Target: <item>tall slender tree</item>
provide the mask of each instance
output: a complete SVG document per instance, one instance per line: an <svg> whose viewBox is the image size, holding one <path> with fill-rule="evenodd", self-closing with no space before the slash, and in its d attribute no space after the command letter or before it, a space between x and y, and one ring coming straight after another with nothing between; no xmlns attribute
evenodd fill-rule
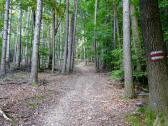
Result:
<svg viewBox="0 0 168 126"><path fill-rule="evenodd" d="M56 27L56 21L55 10L53 7L52 14L53 20L52 24L53 22L52 29L52 72L54 72L55 66L55 35L56 29L55 31Z"/></svg>
<svg viewBox="0 0 168 126"><path fill-rule="evenodd" d="M95 60L94 63L95 61L95 68L97 72L99 69L99 60L97 46L98 48L97 35L97 26L96 28L97 24L97 16L98 6L98 2L100 1L96 0L95 1L95 9L94 22L94 27L95 25L94 32L94 52L95 58L94 56Z"/></svg>
<svg viewBox="0 0 168 126"><path fill-rule="evenodd" d="M121 39L119 38L121 38L120 33L119 22L119 18L117 6L116 5L114 9L117 11L115 12L116 14L115 18L116 17L115 21L116 19L115 24L116 22L116 27L117 37L118 47L121 48L122 47L121 43Z"/></svg>
<svg viewBox="0 0 168 126"><path fill-rule="evenodd" d="M69 40L68 49L68 53L67 66L67 71L68 73L71 72L71 66L72 52L72 47L73 41L74 27L73 29L74 23L74 16L76 15L72 14L70 28Z"/></svg>
<svg viewBox="0 0 168 126"><path fill-rule="evenodd" d="M20 12L19 16L20 14L19 21L19 37L20 35L19 39L18 50L18 56L17 54L18 58L17 63L17 67L20 68L22 56L22 20L23 14L22 5L22 1L20 1Z"/></svg>
<svg viewBox="0 0 168 126"><path fill-rule="evenodd" d="M17 55L17 51L19 51L17 49L19 36L18 33L16 36L15 46L13 59L13 63L16 64L17 62L17 57L18 59ZM17 33L19 32L19 27L17 27Z"/></svg>
<svg viewBox="0 0 168 126"><path fill-rule="evenodd" d="M62 73L65 73L67 69L67 64L68 50L69 36L69 0L66 0L66 37L64 38L66 38L65 42L64 51L64 61L62 71Z"/></svg>
<svg viewBox="0 0 168 126"><path fill-rule="evenodd" d="M141 60L142 56L141 58L142 54L142 51L140 37L139 29L138 24L138 20L136 14L135 6L132 2L130 7L131 15L131 22L132 36L133 40L132 38L133 42L133 44L135 51L135 53L137 57L137 63L136 61L137 69L136 67L137 71L141 71Z"/></svg>
<svg viewBox="0 0 168 126"><path fill-rule="evenodd" d="M130 98L134 97L134 87L133 82L132 71L131 54L131 47L130 30L130 0L123 0L123 49L124 53L123 57L124 61L123 59L124 69L124 76L125 92L125 96Z"/></svg>
<svg viewBox="0 0 168 126"><path fill-rule="evenodd" d="M29 39L30 41L29 36L30 30L29 30L31 18L32 13L30 12L32 11L28 12L27 13L27 23L26 30L27 28L26 33L26 41L25 54L25 64L28 65L29 64L28 60L29 62L29 56L28 54L29 48L28 49ZM29 8L28 10L30 10Z"/></svg>
<svg viewBox="0 0 168 126"><path fill-rule="evenodd" d="M4 25L3 40L2 52L1 63L1 75L5 75L6 73L6 57L7 43L8 33L9 19L9 8L10 0L6 0L5 12Z"/></svg>
<svg viewBox="0 0 168 126"><path fill-rule="evenodd" d="M74 9L75 7L74 11L75 10L74 14L75 12L74 16L74 20L73 29L72 42L72 54L71 65L71 69L73 72L74 64L74 58L75 54L76 40L76 29L77 21L78 7L78 0L74 0Z"/></svg>
<svg viewBox="0 0 168 126"><path fill-rule="evenodd" d="M117 14L116 10L117 12L116 8L117 10L116 5L114 0L113 2L113 49L116 49L117 40L116 39L116 25L117 27L116 22L116 17L117 15L116 12Z"/></svg>
<svg viewBox="0 0 168 126"><path fill-rule="evenodd" d="M9 20L8 24L9 22L8 27L8 34L7 45L6 58L6 63L9 70L10 67L10 42L11 34L10 36L11 32L11 28L12 16L12 0L10 1L9 14Z"/></svg>
<svg viewBox="0 0 168 126"><path fill-rule="evenodd" d="M34 36L33 51L32 56L32 60L31 75L31 79L32 83L38 83L38 61L39 53L40 37L41 24L42 16L42 10L43 0L37 0L37 4L36 17L35 29Z"/></svg>

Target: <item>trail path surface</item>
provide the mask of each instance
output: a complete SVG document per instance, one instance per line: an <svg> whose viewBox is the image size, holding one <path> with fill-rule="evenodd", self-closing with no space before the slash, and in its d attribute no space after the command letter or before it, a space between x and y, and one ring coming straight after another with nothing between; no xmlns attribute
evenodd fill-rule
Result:
<svg viewBox="0 0 168 126"><path fill-rule="evenodd" d="M75 73L68 75L62 75L55 73L39 73L39 82L40 86L36 87L32 86L29 82L29 73L25 72L21 72L10 74L5 78L0 80L0 90L1 94L0 101L0 106L11 118L12 116L15 121L16 126L131 126L126 123L125 117L136 110L136 105L137 100L129 100L123 98L123 87L117 85L120 83L110 79L111 77L105 73L96 73L93 65L87 65L87 66L81 63L76 66ZM5 120L0 114L0 126L12 126L12 124Z"/></svg>
<svg viewBox="0 0 168 126"><path fill-rule="evenodd" d="M95 73L93 66L85 66L82 64L80 64L76 66L77 70L76 69L77 73L63 83L62 86L69 88L70 90L65 93L59 100L57 103L52 105L43 112L44 113L40 119L41 125L46 126L125 126L129 125L125 123L125 116L136 109L133 99L132 101L127 101L122 98L123 93L123 89L117 89L114 87L109 85L108 77L107 76L103 74Z"/></svg>

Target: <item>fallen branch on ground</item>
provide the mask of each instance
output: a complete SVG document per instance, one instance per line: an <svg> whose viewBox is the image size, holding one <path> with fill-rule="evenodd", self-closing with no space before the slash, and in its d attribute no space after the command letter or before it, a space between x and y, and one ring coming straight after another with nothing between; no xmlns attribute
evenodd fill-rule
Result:
<svg viewBox="0 0 168 126"><path fill-rule="evenodd" d="M3 117L7 120L12 122L12 119L11 119L6 115L4 111L2 111L1 107L0 109L0 115L1 113Z"/></svg>

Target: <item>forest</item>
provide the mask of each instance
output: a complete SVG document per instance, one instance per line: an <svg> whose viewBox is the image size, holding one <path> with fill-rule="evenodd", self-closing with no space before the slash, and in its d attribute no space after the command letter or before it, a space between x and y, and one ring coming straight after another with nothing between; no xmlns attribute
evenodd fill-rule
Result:
<svg viewBox="0 0 168 126"><path fill-rule="evenodd" d="M167 59L168 47L168 0L0 0L0 103L0 126L168 126L168 63Z"/></svg>

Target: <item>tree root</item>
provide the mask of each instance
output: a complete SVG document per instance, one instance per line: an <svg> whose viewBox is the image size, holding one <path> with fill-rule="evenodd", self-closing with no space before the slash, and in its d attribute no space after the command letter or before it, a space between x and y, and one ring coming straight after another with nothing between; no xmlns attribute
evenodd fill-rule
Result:
<svg viewBox="0 0 168 126"><path fill-rule="evenodd" d="M5 119L8 121L12 122L13 120L8 117L5 113L6 112L2 111L1 107L0 109L0 113L4 118Z"/></svg>

